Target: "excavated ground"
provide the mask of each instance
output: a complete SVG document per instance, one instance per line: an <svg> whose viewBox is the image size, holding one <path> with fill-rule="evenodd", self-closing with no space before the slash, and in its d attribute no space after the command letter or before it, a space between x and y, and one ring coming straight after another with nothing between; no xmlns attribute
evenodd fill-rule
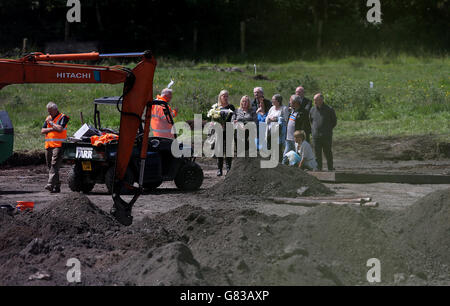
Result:
<svg viewBox="0 0 450 306"><path fill-rule="evenodd" d="M5 167L0 172L0 204L14 204L18 200L36 201L33 213L23 212L10 216L5 209L0 210L0 285L67 285L67 261L73 257L81 262L81 285L365 285L369 285L366 276L369 269L366 262L371 258L378 258L381 264L381 285L450 285L450 212L450 185L368 184L323 184L301 170L283 167L261 170L253 160L235 160L231 171L226 177L216 178L214 160L201 160L205 174L204 184L199 192L183 193L177 190L172 182L165 183L155 192L142 195L136 204L133 213L135 221L131 227L122 227L108 214L111 204L111 199L104 186L96 186L90 195L70 192L66 184L62 185L63 193L56 195L41 190L46 181L46 169L43 165ZM410 173L447 174L450 169L449 159L413 161L383 161L356 159L350 160L336 148L336 168L353 170L358 169L399 170ZM269 196L298 196L299 189L306 195L346 195L370 196L381 204L376 208L352 206L320 206L312 208L272 203ZM67 165L61 178L66 182Z"/></svg>
<svg viewBox="0 0 450 306"><path fill-rule="evenodd" d="M338 206L322 206L311 209L303 215L291 214L283 217L263 214L252 209L226 208L205 209L190 205L183 205L173 210L137 221L130 227L120 226L106 213L93 204L85 195L75 193L59 197L43 210L35 213L21 213L12 217L3 210L0 216L0 253L2 260L0 267L1 285L66 285L67 262L68 258L77 258L82 264L82 284L129 285L366 285L367 259L376 258L381 262L382 284L415 284L449 285L450 243L448 238L450 233L450 188L429 194L405 210L394 213L370 208ZM30 280L37 273L44 275L44 279Z"/></svg>

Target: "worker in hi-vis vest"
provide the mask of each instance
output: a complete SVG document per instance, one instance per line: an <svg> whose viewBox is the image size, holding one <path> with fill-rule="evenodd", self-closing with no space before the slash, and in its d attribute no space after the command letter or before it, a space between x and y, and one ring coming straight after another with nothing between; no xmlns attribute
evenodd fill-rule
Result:
<svg viewBox="0 0 450 306"><path fill-rule="evenodd" d="M152 110L151 127L153 132L153 136L158 137L174 138L174 134L172 132L172 124L168 121L165 113L164 112L165 107L160 105L153 105ZM162 89L161 95L157 95L157 100L161 100L169 103L172 98L172 90L168 88ZM177 116L178 112L178 108L174 108L172 109L169 105L169 110L173 118Z"/></svg>
<svg viewBox="0 0 450 306"><path fill-rule="evenodd" d="M62 149L62 142L66 140L67 136L67 125L70 119L67 115L59 112L56 104L50 101L47 105L48 115L41 130L41 134L45 134L45 147L46 163L49 170L49 176L47 185L44 188L52 193L59 193L61 183L59 177L59 170L61 167L63 154Z"/></svg>

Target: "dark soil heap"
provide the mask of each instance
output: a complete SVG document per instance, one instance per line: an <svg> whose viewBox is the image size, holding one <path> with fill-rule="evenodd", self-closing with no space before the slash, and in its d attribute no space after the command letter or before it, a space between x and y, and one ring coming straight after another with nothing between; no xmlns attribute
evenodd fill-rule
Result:
<svg viewBox="0 0 450 306"><path fill-rule="evenodd" d="M234 158L231 170L226 176L223 182L218 183L209 190L209 194L222 195L236 195L269 196L292 197L298 196L298 190L303 188L303 195L319 195L332 193L332 191L325 186L317 179L297 167L291 167L279 164L274 168L261 168L261 159L257 158Z"/></svg>
<svg viewBox="0 0 450 306"><path fill-rule="evenodd" d="M427 195L419 200L413 205L389 220L390 225L399 236L399 241L408 243L416 249L421 250L423 256L430 258L439 258L444 262L450 264L450 189L437 191Z"/></svg>
<svg viewBox="0 0 450 306"><path fill-rule="evenodd" d="M9 216L0 210L0 285L66 285L67 259L75 257L82 263L82 285L102 284L107 285L306 285L367 285L367 259L376 258L381 261L382 285L401 284L450 285L449 236L449 223L450 189L431 193L404 211L397 213L362 207L322 206L310 209L305 215L269 216L247 208L206 209L188 205L136 222L130 227L121 226L106 213L99 209L84 196L76 193L60 198L39 213ZM49 276L40 280L28 280L36 272Z"/></svg>

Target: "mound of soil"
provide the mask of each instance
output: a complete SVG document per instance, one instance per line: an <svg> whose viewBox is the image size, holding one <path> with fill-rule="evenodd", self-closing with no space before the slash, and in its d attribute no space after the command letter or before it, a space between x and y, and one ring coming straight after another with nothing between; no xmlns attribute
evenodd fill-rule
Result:
<svg viewBox="0 0 450 306"><path fill-rule="evenodd" d="M270 196L295 197L300 193L304 195L315 195L330 194L333 192L317 179L297 167L291 167L279 164L274 168L261 168L260 159L256 158L234 158L231 170L226 176L223 182L218 183L209 190L209 194L221 196L238 195L261 196Z"/></svg>
<svg viewBox="0 0 450 306"><path fill-rule="evenodd" d="M366 160L370 159L375 160L389 160L393 161L416 160L427 160L445 158L450 158L450 144L447 142L443 142L432 135L424 136L398 136L378 137L359 139L355 138L337 141L334 145L334 150L335 156L341 156L347 159L353 158Z"/></svg>
<svg viewBox="0 0 450 306"><path fill-rule="evenodd" d="M367 261L372 257L381 261L382 284L450 284L448 241L449 231L448 213L450 189L428 195L403 212L395 213L368 208L339 206L319 206L302 215L290 215L283 217L263 214L250 209L231 208L205 209L195 206L185 205L165 213L145 218L129 227L121 226L106 213L95 206L83 195L75 193L60 197L40 212L9 216L0 209L0 285L66 284L67 258L78 258L82 266L82 284L129 285L366 285ZM42 279L28 279L33 275L49 275Z"/></svg>
<svg viewBox="0 0 450 306"><path fill-rule="evenodd" d="M415 249L420 249L426 257L439 258L450 266L450 187L449 189L437 191L427 195L405 210L389 220L389 221L395 232L399 234L399 240L408 242Z"/></svg>
<svg viewBox="0 0 450 306"><path fill-rule="evenodd" d="M17 166L21 166L36 165L45 164L45 153L42 151L24 151L22 152L14 152L12 156L2 163L0 164L0 168L13 167Z"/></svg>

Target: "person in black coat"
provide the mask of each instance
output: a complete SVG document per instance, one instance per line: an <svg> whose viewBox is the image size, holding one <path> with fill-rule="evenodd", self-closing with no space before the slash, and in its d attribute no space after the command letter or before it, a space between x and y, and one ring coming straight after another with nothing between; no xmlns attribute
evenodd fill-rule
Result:
<svg viewBox="0 0 450 306"><path fill-rule="evenodd" d="M312 102L310 99L306 98L304 94L305 92L304 87L300 86L295 89L295 94L300 97L300 107L302 111L303 116L301 120L301 127L300 129L304 131L306 135L306 140L310 143L311 130L311 126L309 117L309 113L312 107Z"/></svg>
<svg viewBox="0 0 450 306"><path fill-rule="evenodd" d="M330 171L334 170L333 164L332 143L333 130L337 123L336 115L334 109L330 106L324 103L324 99L323 94L319 93L314 96L314 103L315 105L311 110L309 115L310 117L313 145L318 166L318 170L322 170L322 151L324 154L327 161L328 170Z"/></svg>
<svg viewBox="0 0 450 306"><path fill-rule="evenodd" d="M224 157L226 150L226 123L231 121L233 114L235 111L235 107L228 102L229 94L227 90L222 90L219 94L218 99L218 103L214 104L208 113L208 117L222 125L223 130L222 135L223 145L222 150L223 148L222 156L217 156L217 164L218 168L217 172L217 176L222 176L223 170ZM226 167L227 172L231 169L232 161L232 157L230 156L225 157Z"/></svg>
<svg viewBox="0 0 450 306"><path fill-rule="evenodd" d="M260 103L263 103L268 106L268 108L269 110L272 105L271 101L267 99L265 99L264 94L263 88L261 87L255 87L253 91L254 95L254 99L252 102L251 107L255 113L256 113L259 107Z"/></svg>

